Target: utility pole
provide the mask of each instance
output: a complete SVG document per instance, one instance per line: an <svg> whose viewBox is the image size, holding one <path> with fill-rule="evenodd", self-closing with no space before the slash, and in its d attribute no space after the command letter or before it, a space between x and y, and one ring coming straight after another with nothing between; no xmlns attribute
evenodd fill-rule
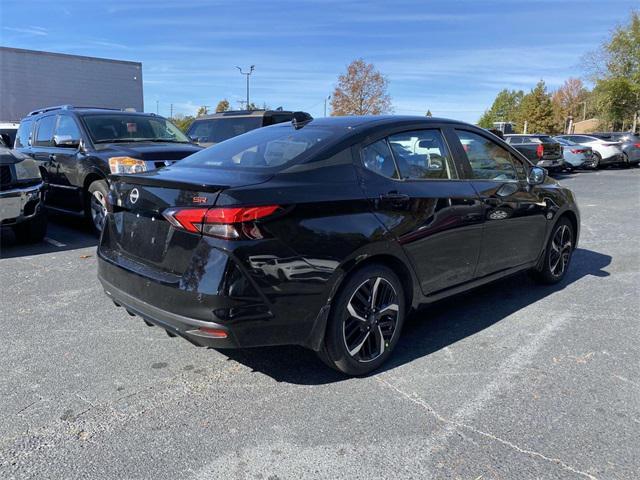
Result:
<svg viewBox="0 0 640 480"><path fill-rule="evenodd" d="M157 100L156 103L156 114L159 114L159 100Z"/></svg>
<svg viewBox="0 0 640 480"><path fill-rule="evenodd" d="M324 99L324 117L328 116L327 115L327 101L331 99L331 94Z"/></svg>
<svg viewBox="0 0 640 480"><path fill-rule="evenodd" d="M247 107L248 109L250 104L249 87L249 83L250 77L253 71L254 71L255 65L251 65L249 71L247 72L243 72L241 68L242 67L236 66L236 67L239 71L241 75L245 75L246 77L246 101Z"/></svg>
<svg viewBox="0 0 640 480"><path fill-rule="evenodd" d="M524 121L523 132L523 134L527 134L528 126L528 121Z"/></svg>
<svg viewBox="0 0 640 480"><path fill-rule="evenodd" d="M170 118L173 118L173 105L171 102L170 107Z"/></svg>
<svg viewBox="0 0 640 480"><path fill-rule="evenodd" d="M581 102L583 103L583 121L586 120L586 108L587 102L585 101Z"/></svg>

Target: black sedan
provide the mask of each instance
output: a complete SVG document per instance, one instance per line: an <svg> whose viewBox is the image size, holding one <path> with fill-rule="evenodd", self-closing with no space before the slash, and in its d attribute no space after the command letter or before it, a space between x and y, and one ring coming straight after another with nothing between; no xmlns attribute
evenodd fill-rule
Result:
<svg viewBox="0 0 640 480"><path fill-rule="evenodd" d="M315 119L298 113L291 122L255 130L196 153L174 165L153 172L113 176L108 201L109 210L99 247L99 278L107 294L118 306L199 346L226 348L295 344L314 349L327 364L350 375L363 375L379 367L391 354L409 310L526 269L545 284L563 279L579 237L579 213L572 193L530 163L512 147L484 130L457 121L409 117L342 117Z"/></svg>

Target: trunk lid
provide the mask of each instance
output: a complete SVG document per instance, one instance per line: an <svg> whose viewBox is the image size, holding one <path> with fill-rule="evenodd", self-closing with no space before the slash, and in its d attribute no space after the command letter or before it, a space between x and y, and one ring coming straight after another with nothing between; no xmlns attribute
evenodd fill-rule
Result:
<svg viewBox="0 0 640 480"><path fill-rule="evenodd" d="M101 251L105 256L124 257L161 272L180 275L190 265L193 252L200 240L201 235L174 229L161 213L168 208L177 207L205 207L215 205L219 193L225 189L262 183L270 179L272 174L259 174L199 168L168 167L160 170L134 175L115 175L111 177L112 188L109 201L113 213L109 217L101 243Z"/></svg>

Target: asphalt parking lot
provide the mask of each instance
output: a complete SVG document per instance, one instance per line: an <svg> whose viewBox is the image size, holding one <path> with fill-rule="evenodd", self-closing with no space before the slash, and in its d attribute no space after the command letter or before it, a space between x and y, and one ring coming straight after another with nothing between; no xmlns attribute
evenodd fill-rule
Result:
<svg viewBox="0 0 640 480"><path fill-rule="evenodd" d="M349 379L329 370L310 352L294 347L233 351L200 350L116 309L102 292L96 277L95 241L75 220L53 219L45 244L17 246L9 234L2 237L0 261L2 352L0 356L0 478L144 478L167 479L410 478L513 479L548 478L633 479L640 473L640 305L638 294L640 282L640 169L614 169L563 176L561 181L575 190L582 212L582 237L567 278L559 286L539 287L522 274L425 309L412 317L391 361L381 372L363 379Z"/></svg>

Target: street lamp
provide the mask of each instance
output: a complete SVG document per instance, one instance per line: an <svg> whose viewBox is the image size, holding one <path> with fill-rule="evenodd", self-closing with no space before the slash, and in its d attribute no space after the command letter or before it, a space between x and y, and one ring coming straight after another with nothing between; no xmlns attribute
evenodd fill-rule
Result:
<svg viewBox="0 0 640 480"><path fill-rule="evenodd" d="M247 109L249 109L249 78L253 71L254 71L255 65L251 65L249 71L247 72L243 72L241 68L242 67L236 66L240 73L241 74L246 76L246 99Z"/></svg>
<svg viewBox="0 0 640 480"><path fill-rule="evenodd" d="M327 114L327 101L331 99L331 94L324 99L324 115L326 118Z"/></svg>

